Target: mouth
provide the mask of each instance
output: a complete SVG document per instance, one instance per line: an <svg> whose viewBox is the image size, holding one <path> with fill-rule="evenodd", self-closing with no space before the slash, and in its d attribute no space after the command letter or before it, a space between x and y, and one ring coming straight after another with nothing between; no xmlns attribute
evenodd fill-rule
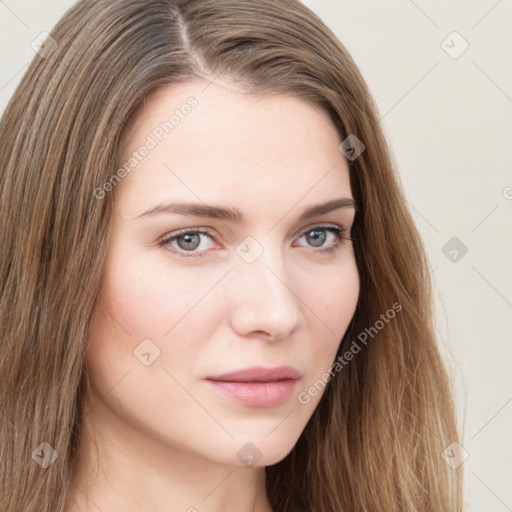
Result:
<svg viewBox="0 0 512 512"><path fill-rule="evenodd" d="M209 377L205 379L210 386L224 396L230 399L250 407L257 407L261 408L278 406L286 401L292 394L301 376L299 371L289 366L282 366L273 368L254 367Z"/></svg>

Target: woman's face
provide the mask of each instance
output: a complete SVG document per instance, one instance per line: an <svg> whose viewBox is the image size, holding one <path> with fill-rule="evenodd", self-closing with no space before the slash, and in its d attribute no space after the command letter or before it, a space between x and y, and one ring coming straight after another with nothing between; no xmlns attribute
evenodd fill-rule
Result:
<svg viewBox="0 0 512 512"><path fill-rule="evenodd" d="M207 87L200 81L164 88L149 98L132 123L124 139L119 176L126 174L110 193L115 194L112 230L99 304L88 339L87 366L92 386L90 422L111 428L125 441L155 446L163 456L191 455L229 465L270 465L289 454L314 411L326 387L321 386L316 394L307 391L332 365L341 340L354 313L359 293L359 278L350 233L355 210L342 201L352 198L348 167L338 147L341 141L327 114L290 95L257 96L244 94L217 81ZM296 374L245 375L260 382L227 382L245 377L222 377L215 385L208 377L255 367L270 369L283 366L295 368ZM333 208L310 210L329 203ZM298 399L308 393L309 401Z"/></svg>

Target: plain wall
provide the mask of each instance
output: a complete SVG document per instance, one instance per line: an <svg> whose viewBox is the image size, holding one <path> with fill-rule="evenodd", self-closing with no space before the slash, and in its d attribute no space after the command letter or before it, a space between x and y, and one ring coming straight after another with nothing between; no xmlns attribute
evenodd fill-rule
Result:
<svg viewBox="0 0 512 512"><path fill-rule="evenodd" d="M405 0L397 1L311 0L305 2L328 24L351 53L366 79L380 109L382 122L392 148L411 211L428 250L436 292L439 332L443 349L456 387L460 422L465 426L463 449L469 454L465 464L469 510L477 512L504 512L512 510L512 323L512 137L512 2L491 0L434 2ZM34 53L31 44L41 32L49 30L73 2L68 0L35 1L21 0L0 1L0 113L4 109Z"/></svg>

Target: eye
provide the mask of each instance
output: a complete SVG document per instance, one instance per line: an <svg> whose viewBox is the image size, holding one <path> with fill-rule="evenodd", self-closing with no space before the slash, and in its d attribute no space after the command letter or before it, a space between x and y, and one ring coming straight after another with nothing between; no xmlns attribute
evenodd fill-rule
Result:
<svg viewBox="0 0 512 512"><path fill-rule="evenodd" d="M164 247L170 247L172 251L177 253L183 257L193 257L202 256L205 251L211 247L202 243L205 239L214 240L213 234L204 229L185 229L176 233L168 235L161 240L157 245ZM202 250L195 253L197 249L201 249Z"/></svg>
<svg viewBox="0 0 512 512"><path fill-rule="evenodd" d="M303 231L299 239L304 238L309 246L316 248L321 247L321 249L313 252L319 252L321 253L326 252L333 253L340 247L343 240L353 240L349 237L345 236L345 230L338 226L313 226L315 227L310 227ZM329 243L325 244L326 240Z"/></svg>

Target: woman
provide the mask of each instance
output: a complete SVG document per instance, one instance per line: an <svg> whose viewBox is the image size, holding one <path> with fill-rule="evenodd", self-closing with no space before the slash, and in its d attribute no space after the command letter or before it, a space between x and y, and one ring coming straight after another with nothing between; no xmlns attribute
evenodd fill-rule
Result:
<svg viewBox="0 0 512 512"><path fill-rule="evenodd" d="M370 93L348 52L315 14L295 0L245 0L102 0L78 2L58 23L19 85L0 123L2 232L1 349L1 510L66 512L154 510L291 512L306 511L461 511L461 469L451 469L441 454L458 438L448 379L437 349L433 324L429 272L424 249L406 206Z"/></svg>

